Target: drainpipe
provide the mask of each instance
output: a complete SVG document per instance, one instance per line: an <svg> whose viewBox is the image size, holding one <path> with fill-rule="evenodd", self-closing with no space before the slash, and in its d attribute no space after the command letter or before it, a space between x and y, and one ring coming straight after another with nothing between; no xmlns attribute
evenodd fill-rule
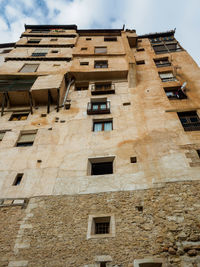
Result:
<svg viewBox="0 0 200 267"><path fill-rule="evenodd" d="M73 78L68 84L66 92L64 98L62 106L64 106L64 105L66 101L68 96L69 90L71 86L75 80Z"/></svg>

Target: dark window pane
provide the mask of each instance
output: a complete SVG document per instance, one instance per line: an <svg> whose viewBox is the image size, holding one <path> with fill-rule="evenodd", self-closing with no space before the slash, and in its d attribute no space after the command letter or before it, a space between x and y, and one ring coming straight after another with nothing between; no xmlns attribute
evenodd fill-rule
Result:
<svg viewBox="0 0 200 267"><path fill-rule="evenodd" d="M100 163L92 163L92 168L91 172L92 170L91 174L94 175L112 174L113 172L113 162L104 162Z"/></svg>

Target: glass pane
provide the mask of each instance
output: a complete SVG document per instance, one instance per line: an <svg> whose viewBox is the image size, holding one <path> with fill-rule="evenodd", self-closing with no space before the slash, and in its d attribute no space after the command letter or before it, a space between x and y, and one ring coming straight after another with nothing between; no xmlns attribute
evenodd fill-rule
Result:
<svg viewBox="0 0 200 267"><path fill-rule="evenodd" d="M98 105L97 104L93 104L92 109L94 110L98 110Z"/></svg>
<svg viewBox="0 0 200 267"><path fill-rule="evenodd" d="M187 119L183 118L180 118L181 122L183 123L187 123Z"/></svg>
<svg viewBox="0 0 200 267"><path fill-rule="evenodd" d="M94 123L94 132L102 131L102 123Z"/></svg>
<svg viewBox="0 0 200 267"><path fill-rule="evenodd" d="M104 131L111 131L112 129L112 122L105 122L104 125Z"/></svg>
<svg viewBox="0 0 200 267"><path fill-rule="evenodd" d="M198 122L198 118L196 117L191 117L190 120L192 122Z"/></svg>
<svg viewBox="0 0 200 267"><path fill-rule="evenodd" d="M105 104L100 104L100 109L102 110L106 110L106 104L104 103Z"/></svg>

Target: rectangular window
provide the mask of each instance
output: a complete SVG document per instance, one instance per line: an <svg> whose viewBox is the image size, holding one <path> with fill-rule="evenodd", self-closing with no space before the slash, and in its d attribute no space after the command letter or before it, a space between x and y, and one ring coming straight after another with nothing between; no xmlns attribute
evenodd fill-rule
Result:
<svg viewBox="0 0 200 267"><path fill-rule="evenodd" d="M49 49L47 48L39 48L35 49L35 50L32 54L32 56L46 56L47 52L48 54Z"/></svg>
<svg viewBox="0 0 200 267"><path fill-rule="evenodd" d="M156 67L161 68L159 67L164 67L171 66L171 62L169 62L169 60L167 57L165 58L154 59L155 65L156 63Z"/></svg>
<svg viewBox="0 0 200 267"><path fill-rule="evenodd" d="M88 115L97 114L106 114L110 113L110 101L107 101L106 97L105 99L91 99L91 102L88 103L87 109L87 113Z"/></svg>
<svg viewBox="0 0 200 267"><path fill-rule="evenodd" d="M51 53L58 53L60 51L56 50L51 50Z"/></svg>
<svg viewBox="0 0 200 267"><path fill-rule="evenodd" d="M19 121L26 120L28 117L29 113L24 113L18 112L20 113L13 113L10 118L9 121Z"/></svg>
<svg viewBox="0 0 200 267"><path fill-rule="evenodd" d="M160 54L174 52L182 51L182 49L178 43L177 41L160 40L160 41L155 44L155 43L156 42L152 43L152 48L153 46L154 51L156 54Z"/></svg>
<svg viewBox="0 0 200 267"><path fill-rule="evenodd" d="M107 42L113 42L117 41L117 37L104 37L104 41Z"/></svg>
<svg viewBox="0 0 200 267"><path fill-rule="evenodd" d="M107 47L95 47L95 54L103 54L107 53Z"/></svg>
<svg viewBox="0 0 200 267"><path fill-rule="evenodd" d="M23 73L36 72L39 66L39 64L24 64L24 65L20 71L19 72Z"/></svg>
<svg viewBox="0 0 200 267"><path fill-rule="evenodd" d="M141 61L136 61L136 65L141 65L145 64L145 61L143 60L139 60Z"/></svg>
<svg viewBox="0 0 200 267"><path fill-rule="evenodd" d="M89 41L93 39L88 37L87 36L86 41Z"/></svg>
<svg viewBox="0 0 200 267"><path fill-rule="evenodd" d="M21 182L23 175L23 173L18 173L16 177L15 178L14 183L13 181L13 186L19 186Z"/></svg>
<svg viewBox="0 0 200 267"><path fill-rule="evenodd" d="M53 39L50 39L50 41L57 41L59 39L55 38L51 38Z"/></svg>
<svg viewBox="0 0 200 267"><path fill-rule="evenodd" d="M137 48L136 51L139 52L145 51L145 49L143 48Z"/></svg>
<svg viewBox="0 0 200 267"><path fill-rule="evenodd" d="M113 123L112 119L108 119L104 120L98 121L93 121L93 130L94 132L105 131L112 131L113 129Z"/></svg>
<svg viewBox="0 0 200 267"><path fill-rule="evenodd" d="M199 131L200 129L200 120L198 116L196 111L189 111L187 112L179 112L177 113L181 122L182 125L185 131Z"/></svg>
<svg viewBox="0 0 200 267"><path fill-rule="evenodd" d="M94 218L95 230L95 234L109 234L110 230L110 217L96 217L98 218Z"/></svg>
<svg viewBox="0 0 200 267"><path fill-rule="evenodd" d="M113 156L111 157L106 157L94 158L90 158L88 162L89 162L88 175L101 175L112 174L113 172L113 166L114 158Z"/></svg>
<svg viewBox="0 0 200 267"><path fill-rule="evenodd" d="M89 64L89 62L80 62L80 65L83 66L88 66Z"/></svg>
<svg viewBox="0 0 200 267"><path fill-rule="evenodd" d="M163 73L159 73L160 78L162 82L164 82L177 81L176 77L173 76L175 75L171 72L161 72Z"/></svg>
<svg viewBox="0 0 200 267"><path fill-rule="evenodd" d="M78 91L88 90L89 84L90 83L84 82L82 83L76 83L75 86L75 90Z"/></svg>
<svg viewBox="0 0 200 267"><path fill-rule="evenodd" d="M21 132L18 140L16 146L19 147L32 146L34 142L35 137L37 132L37 130L33 131L25 131Z"/></svg>
<svg viewBox="0 0 200 267"><path fill-rule="evenodd" d="M108 68L108 61L106 60L104 61L95 61L94 66L94 68Z"/></svg>
<svg viewBox="0 0 200 267"><path fill-rule="evenodd" d="M92 95L108 94L111 94L115 93L115 84L110 82L105 82L101 83L96 83L91 86L91 91Z"/></svg>
<svg viewBox="0 0 200 267"><path fill-rule="evenodd" d="M82 47L81 50L83 51L85 51L89 48L85 47Z"/></svg>
<svg viewBox="0 0 200 267"><path fill-rule="evenodd" d="M172 100L176 100L187 99L187 96L181 88L181 86L176 86L178 87L165 87L164 90L168 99Z"/></svg>
<svg viewBox="0 0 200 267"><path fill-rule="evenodd" d="M37 44L41 42L40 41L43 39L30 39L26 42L29 43Z"/></svg>

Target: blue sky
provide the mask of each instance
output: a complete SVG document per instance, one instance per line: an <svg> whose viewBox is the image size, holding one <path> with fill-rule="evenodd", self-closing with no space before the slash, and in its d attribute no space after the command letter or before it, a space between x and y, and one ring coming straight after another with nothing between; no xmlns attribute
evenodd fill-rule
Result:
<svg viewBox="0 0 200 267"><path fill-rule="evenodd" d="M24 24L77 24L79 28L122 28L124 23L128 29L136 29L138 34L143 34L153 32L158 32L170 30L176 28L176 37L184 48L189 52L200 66L200 55L199 51L200 41L200 0L170 0L166 1L162 0L0 0L0 43L7 42L14 42L18 40L22 31L24 30Z"/></svg>

